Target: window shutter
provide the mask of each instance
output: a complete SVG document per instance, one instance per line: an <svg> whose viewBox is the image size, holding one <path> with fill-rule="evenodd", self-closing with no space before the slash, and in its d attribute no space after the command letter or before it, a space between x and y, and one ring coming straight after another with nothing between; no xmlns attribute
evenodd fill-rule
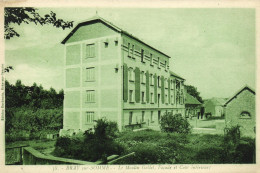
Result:
<svg viewBox="0 0 260 173"><path fill-rule="evenodd" d="M164 76L161 76L161 92L162 104L164 104L165 91L164 93L165 90L164 81Z"/></svg>
<svg viewBox="0 0 260 173"><path fill-rule="evenodd" d="M150 88L149 79L149 71L147 71L146 74L146 102L149 103L149 86Z"/></svg>
<svg viewBox="0 0 260 173"><path fill-rule="evenodd" d="M154 74L154 102L157 103L157 76L158 75Z"/></svg>
<svg viewBox="0 0 260 173"><path fill-rule="evenodd" d="M140 70L137 66L135 69L135 100L138 104L140 101Z"/></svg>
<svg viewBox="0 0 260 173"><path fill-rule="evenodd" d="M169 97L171 97L170 88L170 79L168 77L168 101L169 105L171 102L171 98Z"/></svg>
<svg viewBox="0 0 260 173"><path fill-rule="evenodd" d="M128 100L128 68L127 64L124 63L123 68L123 98L124 102L127 102Z"/></svg>

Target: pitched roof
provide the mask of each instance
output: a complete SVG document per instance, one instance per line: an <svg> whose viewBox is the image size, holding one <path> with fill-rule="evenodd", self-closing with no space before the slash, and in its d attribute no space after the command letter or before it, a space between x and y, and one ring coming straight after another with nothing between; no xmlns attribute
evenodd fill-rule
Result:
<svg viewBox="0 0 260 173"><path fill-rule="evenodd" d="M202 103L197 100L196 98L191 95L187 93L186 92L185 104L201 105Z"/></svg>
<svg viewBox="0 0 260 173"><path fill-rule="evenodd" d="M186 80L175 73L171 71L168 71L171 73L169 74L180 79L184 80Z"/></svg>
<svg viewBox="0 0 260 173"><path fill-rule="evenodd" d="M204 104L205 103L210 102L214 105L217 106L223 106L225 103L227 99L225 98L221 98L213 97L213 98L205 100Z"/></svg>
<svg viewBox="0 0 260 173"><path fill-rule="evenodd" d="M235 98L238 96L236 95L239 95L242 91L247 90L254 94L255 96L255 92L254 89L253 89L250 87L246 85L239 90L231 97L225 102L224 106L225 106Z"/></svg>
<svg viewBox="0 0 260 173"><path fill-rule="evenodd" d="M70 37L82 26L92 23L96 22L100 22L107 26L115 31L128 36L138 41L152 49L156 51L169 58L170 58L170 56L166 54L151 46L135 36L120 28L116 26L110 22L104 19L97 15L95 15L95 16L84 21L78 23L74 29L65 37L65 39L60 43L65 44Z"/></svg>

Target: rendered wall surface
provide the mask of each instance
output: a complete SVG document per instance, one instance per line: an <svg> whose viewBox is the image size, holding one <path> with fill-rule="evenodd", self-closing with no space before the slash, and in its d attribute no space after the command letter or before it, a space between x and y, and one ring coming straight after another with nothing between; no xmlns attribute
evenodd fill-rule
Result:
<svg viewBox="0 0 260 173"><path fill-rule="evenodd" d="M120 110L122 96L121 92L122 84L121 77L122 73L121 64L121 54L120 46L121 42L120 35L101 23L92 24L80 27L66 43L65 69L64 70L66 78L65 80L66 88L65 86L64 113L64 125L63 130L67 131L68 129L84 131L94 126L94 121L90 121L88 116L89 112L93 115L93 120L96 120L105 116L108 120L117 121L120 126L121 108ZM89 56L87 53L87 45L93 45L93 55ZM89 69L93 69L94 75L93 80L89 80L87 70ZM90 101L87 98L87 93L92 90L94 94L94 99Z"/></svg>
<svg viewBox="0 0 260 173"><path fill-rule="evenodd" d="M230 102L227 104L226 109L226 116L225 114L226 119L226 123L229 125L240 125L241 127L240 129L243 136L255 136L255 134L254 129L256 125L255 108L255 95L251 92L248 90L244 90L235 98ZM251 118L241 118L241 116L240 116L243 111L249 112L251 116L249 117Z"/></svg>

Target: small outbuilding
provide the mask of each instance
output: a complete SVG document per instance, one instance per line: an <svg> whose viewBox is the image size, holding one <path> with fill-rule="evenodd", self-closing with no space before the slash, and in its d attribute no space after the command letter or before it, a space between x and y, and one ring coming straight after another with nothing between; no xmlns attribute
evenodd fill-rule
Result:
<svg viewBox="0 0 260 173"><path fill-rule="evenodd" d="M197 100L196 98L191 95L187 93L186 92L185 103L185 115L188 119L188 117L192 117L197 116L197 113L200 112L200 108L202 104L202 103Z"/></svg>
<svg viewBox="0 0 260 173"><path fill-rule="evenodd" d="M255 137L256 118L255 101L255 91L251 88L249 86L245 86L237 92L229 99L227 101L224 105L225 107L225 117L226 125L231 126L239 125L240 126L241 134L244 136L248 136Z"/></svg>
<svg viewBox="0 0 260 173"><path fill-rule="evenodd" d="M220 117L224 116L224 105L227 99L223 98L218 98L214 97L210 99L204 101L205 113L206 115L210 115L214 117Z"/></svg>

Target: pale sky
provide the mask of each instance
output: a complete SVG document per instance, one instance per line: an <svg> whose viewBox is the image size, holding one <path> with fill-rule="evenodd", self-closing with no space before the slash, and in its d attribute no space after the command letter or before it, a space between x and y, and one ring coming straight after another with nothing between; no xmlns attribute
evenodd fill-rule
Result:
<svg viewBox="0 0 260 173"><path fill-rule="evenodd" d="M171 56L170 63L170 69L187 80L185 83L196 87L204 99L214 97L229 97L246 84L254 88L256 84L256 66L255 43L255 9L172 9L116 8L66 8L44 9L40 8L39 12L43 14L53 11L56 12L58 18L75 21L74 26L79 22L94 16L97 10L100 16L141 39L156 48ZM12 65L15 69L6 75L7 80L14 84L17 79L21 79L24 84L31 85L35 82L42 85L45 89L52 87L59 90L64 86L63 64L64 48L61 42L72 29L68 29L64 30L55 28L51 26L41 26L30 24L21 24L23 25L13 27L20 33L20 37L7 40L5 46L6 50L5 55L5 59L6 65Z"/></svg>

